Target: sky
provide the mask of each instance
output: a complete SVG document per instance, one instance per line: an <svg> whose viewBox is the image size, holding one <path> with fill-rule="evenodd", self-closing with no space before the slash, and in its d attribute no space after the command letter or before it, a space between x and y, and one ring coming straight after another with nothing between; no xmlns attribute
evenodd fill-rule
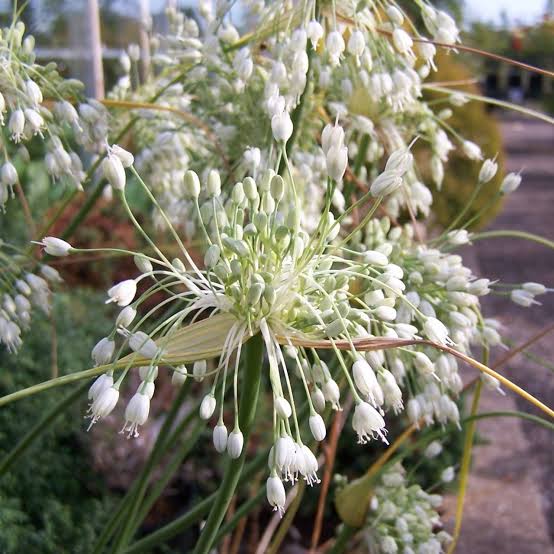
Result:
<svg viewBox="0 0 554 554"><path fill-rule="evenodd" d="M503 10L507 13L510 23L519 22L528 23L536 21L544 12L546 4L546 0L465 0L466 10L466 17L470 20L477 20L492 21L496 23L501 22L501 14Z"/></svg>

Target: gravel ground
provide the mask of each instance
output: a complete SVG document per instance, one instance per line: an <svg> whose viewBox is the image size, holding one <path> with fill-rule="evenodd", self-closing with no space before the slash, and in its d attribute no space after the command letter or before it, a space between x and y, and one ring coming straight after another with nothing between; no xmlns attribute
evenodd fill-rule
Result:
<svg viewBox="0 0 554 554"><path fill-rule="evenodd" d="M478 433L491 442L477 448L468 489L467 504L458 552L464 554L485 554L500 552L519 554L554 553L554 444L552 431L512 417L479 422ZM524 179L520 188L508 198L503 211L487 230L511 229L531 232L552 239L554 234L554 128L545 123L510 117L501 120L507 155L507 171L518 171L523 168ZM523 240L510 238L496 238L477 242L473 252L473 265L477 273L492 279L499 278L508 284L535 280L554 288L554 253L543 246ZM486 297L485 313L494 314L506 327L505 335L520 344L554 321L554 293L540 298L542 305L527 309L519 307L500 297ZM519 355L501 370L507 377L550 406L554 406L554 372ZM518 410L541 415L539 411L508 391L506 397L487 391L480 406L481 411ZM554 364L554 332L530 350ZM452 526L455 498L446 500L448 524Z"/></svg>

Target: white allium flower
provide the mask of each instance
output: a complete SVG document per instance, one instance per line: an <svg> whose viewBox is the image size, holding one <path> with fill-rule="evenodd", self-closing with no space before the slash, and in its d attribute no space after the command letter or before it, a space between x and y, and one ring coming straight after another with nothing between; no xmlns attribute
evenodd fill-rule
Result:
<svg viewBox="0 0 554 554"><path fill-rule="evenodd" d="M455 476L454 468L452 467L447 467L441 474L441 480L446 483L452 482Z"/></svg>
<svg viewBox="0 0 554 554"><path fill-rule="evenodd" d="M271 124L273 135L276 141L281 142L287 142L291 136L293 131L293 124L291 120L290 115L285 111L281 111L283 112L273 115L271 120Z"/></svg>
<svg viewBox="0 0 554 554"><path fill-rule="evenodd" d="M509 194L515 191L519 186L522 180L521 175L513 173L508 173L504 178L502 182L500 187L500 191L504 194Z"/></svg>
<svg viewBox="0 0 554 554"><path fill-rule="evenodd" d="M105 417L111 413L115 407L119 398L119 390L111 386L112 387L105 388L100 392L94 400L89 409L88 416L91 420L88 430L99 420Z"/></svg>
<svg viewBox="0 0 554 554"><path fill-rule="evenodd" d="M140 354L146 358L151 359L155 357L159 352L159 350L155 342L145 333L141 331L129 334L129 347L135 352Z"/></svg>
<svg viewBox="0 0 554 554"><path fill-rule="evenodd" d="M91 386L88 392L88 400L94 401L104 390L113 386L113 376L109 374L103 374L96 378L96 379Z"/></svg>
<svg viewBox="0 0 554 554"><path fill-rule="evenodd" d="M307 35L311 43L314 50L316 49L320 39L324 36L324 32L323 28L319 22L315 20L313 20L308 23L307 28Z"/></svg>
<svg viewBox="0 0 554 554"><path fill-rule="evenodd" d="M187 369L185 365L177 366L173 372L171 381L172 385L178 387L182 386L185 382L187 378L188 374Z"/></svg>
<svg viewBox="0 0 554 554"><path fill-rule="evenodd" d="M53 256L67 256L70 252L72 250L72 246L67 242L61 239L54 237L49 236L44 238L40 242L36 243L43 246L46 253Z"/></svg>
<svg viewBox="0 0 554 554"><path fill-rule="evenodd" d="M498 169L498 164L492 160L486 159L483 164L480 170L478 179L480 183L486 183L490 181L495 175Z"/></svg>
<svg viewBox="0 0 554 554"><path fill-rule="evenodd" d="M119 306L124 307L130 304L133 300L137 291L137 284L135 279L127 279L115 285L108 290L109 299L105 302L108 303L115 302Z"/></svg>
<svg viewBox="0 0 554 554"><path fill-rule="evenodd" d="M358 441L361 445L366 443L371 439L375 439L378 435L385 443L389 444L385 437L386 434L385 423L382 417L377 411L376 409L366 402L359 402L355 408L352 424L354 430L358 435Z"/></svg>
<svg viewBox="0 0 554 554"><path fill-rule="evenodd" d="M126 180L125 170L121 160L117 155L109 153L104 159L101 165L103 174L106 179L115 190L122 190L125 188Z"/></svg>
<svg viewBox="0 0 554 554"><path fill-rule="evenodd" d="M434 458L438 456L442 451L443 450L442 445L439 441L432 441L426 448L424 452L424 455L428 458Z"/></svg>
<svg viewBox="0 0 554 554"><path fill-rule="evenodd" d="M292 413L292 409L290 404L283 396L278 396L274 402L276 411L279 416L286 419L290 417Z"/></svg>
<svg viewBox="0 0 554 554"><path fill-rule="evenodd" d="M410 53L413 45L413 41L409 35L401 28L396 28L393 32L392 38L394 46L400 54L406 54Z"/></svg>
<svg viewBox="0 0 554 554"><path fill-rule="evenodd" d="M341 33L335 30L331 32L327 35L326 44L326 49L329 54L332 67L340 64L340 59L345 49L345 45L344 40Z"/></svg>
<svg viewBox="0 0 554 554"><path fill-rule="evenodd" d="M148 418L150 406L150 397L142 392L140 386L139 389L131 399L128 404L125 411L125 423L120 433L128 432L128 438L139 436L138 427L144 424Z"/></svg>
<svg viewBox="0 0 554 554"><path fill-rule="evenodd" d="M441 321L434 317L428 317L425 321L423 327L425 333L427 337L431 340L440 344L448 344L450 341L448 335L449 332L448 329Z"/></svg>
<svg viewBox="0 0 554 554"><path fill-rule="evenodd" d="M483 156L481 150L479 146L473 142L466 139L462 144L463 151L470 160L481 160Z"/></svg>
<svg viewBox="0 0 554 554"><path fill-rule="evenodd" d="M285 490L282 482L276 474L274 472L268 479L266 483L266 490L268 502L274 509L274 511L278 511L281 516L283 515L285 510L286 496Z"/></svg>

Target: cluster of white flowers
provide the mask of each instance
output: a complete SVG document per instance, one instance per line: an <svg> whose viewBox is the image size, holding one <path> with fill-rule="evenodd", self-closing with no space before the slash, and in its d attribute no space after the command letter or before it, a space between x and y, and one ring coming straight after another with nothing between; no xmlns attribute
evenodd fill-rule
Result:
<svg viewBox="0 0 554 554"><path fill-rule="evenodd" d="M90 151L102 151L108 131L107 111L100 103L93 100L81 103L77 110L72 103L73 99L82 97L82 83L72 79L64 79L58 74L55 64L51 63L45 66L35 63L34 40L32 34L24 37L25 25L19 21L13 25L2 30L0 41L1 50L0 93L0 124L7 127L6 137L10 139L14 146L5 145L0 170L0 206L4 207L19 179L17 165L29 163L30 155L24 144L37 136L45 142L44 164L47 171L56 182L62 180L74 188L81 190L85 175L81 158L74 150L67 136L73 136L77 143ZM54 99L52 110L43 100Z"/></svg>
<svg viewBox="0 0 554 554"><path fill-rule="evenodd" d="M442 529L438 510L442 502L441 495L427 493L419 485L409 483L404 469L401 464L397 464L383 474L372 498L365 534L373 550L386 554L440 554L446 551L452 537Z"/></svg>
<svg viewBox="0 0 554 554"><path fill-rule="evenodd" d="M25 253L9 243L0 240L0 343L3 343L10 352L14 353L18 350L22 343L21 333L29 328L31 321L32 311L34 307L47 315L50 311L50 285L62 282L61 278L56 269L47 265L39 265L38 270L30 269L37 266Z"/></svg>

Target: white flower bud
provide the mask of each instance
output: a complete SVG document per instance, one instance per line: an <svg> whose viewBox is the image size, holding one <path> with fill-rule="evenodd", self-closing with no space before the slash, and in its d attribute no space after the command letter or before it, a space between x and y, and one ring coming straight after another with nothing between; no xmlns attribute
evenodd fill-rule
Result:
<svg viewBox="0 0 554 554"><path fill-rule="evenodd" d="M227 451L231 459L235 459L239 458L242 452L244 443L244 437L240 429L236 428L230 433L227 444Z"/></svg>
<svg viewBox="0 0 554 554"><path fill-rule="evenodd" d="M185 382L187 378L188 374L187 369L185 365L181 365L181 366L176 367L172 375L172 379L171 381L172 385L178 387L182 386Z"/></svg>
<svg viewBox="0 0 554 554"><path fill-rule="evenodd" d="M193 377L195 381L200 382L203 380L207 370L207 364L206 360L199 360L194 362L193 367Z"/></svg>
<svg viewBox="0 0 554 554"><path fill-rule="evenodd" d="M402 175L408 171L412 167L413 163L413 156L411 152L408 148L402 148L393 152L389 157L386 163L385 172L396 172L400 175Z"/></svg>
<svg viewBox="0 0 554 554"><path fill-rule="evenodd" d="M414 364L416 368L421 374L425 375L429 375L434 373L434 366L433 364L427 355L421 352L416 352L414 359Z"/></svg>
<svg viewBox="0 0 554 554"><path fill-rule="evenodd" d="M388 195L397 190L402 185L403 181L401 176L397 172L393 171L389 172L385 171L378 176L373 182L370 188L370 191L373 196L383 196Z"/></svg>
<svg viewBox="0 0 554 554"><path fill-rule="evenodd" d="M309 425L311 432L313 436L316 441L320 441L324 440L326 435L326 431L325 424L320 414L314 413L309 418Z"/></svg>
<svg viewBox="0 0 554 554"><path fill-rule="evenodd" d="M201 419L206 420L210 419L215 411L216 405L216 400L214 396L210 392L210 394L205 395L201 403L200 408L200 415Z"/></svg>
<svg viewBox="0 0 554 554"><path fill-rule="evenodd" d="M36 111L32 109L25 109L24 112L27 123L33 134L39 133L41 129L44 125L44 121L41 115Z"/></svg>
<svg viewBox="0 0 554 554"><path fill-rule="evenodd" d="M115 155L109 154L104 158L101 165L104 177L115 190L124 190L126 182L126 176L124 167L119 157Z"/></svg>
<svg viewBox="0 0 554 554"><path fill-rule="evenodd" d="M546 288L543 284L534 282L527 282L523 284L522 284L521 288L525 291L526 291L533 295L541 295L546 293L549 289Z"/></svg>
<svg viewBox="0 0 554 554"><path fill-rule="evenodd" d="M213 443L215 448L218 453L223 453L227 448L228 436L228 432L226 427L223 422L216 424L213 430Z"/></svg>
<svg viewBox="0 0 554 554"><path fill-rule="evenodd" d="M18 179L17 171L14 165L10 161L6 161L2 166L0 174L1 183L7 186L11 186L17 183Z"/></svg>
<svg viewBox="0 0 554 554"><path fill-rule="evenodd" d="M132 306L127 306L119 313L116 319L116 327L122 327L127 328L132 322L136 316L137 312Z"/></svg>
<svg viewBox="0 0 554 554"><path fill-rule="evenodd" d="M401 54L406 54L411 51L412 45L413 47L413 42L411 38L404 30L400 28L396 28L393 32L392 39L395 49Z"/></svg>
<svg viewBox="0 0 554 554"><path fill-rule="evenodd" d="M198 199L200 192L200 182L198 176L195 172L191 170L187 170L184 177L185 191L188 197L192 199Z"/></svg>
<svg viewBox="0 0 554 554"><path fill-rule="evenodd" d="M446 344L449 342L448 335L448 330L446 326L439 320L433 317L428 317L425 321L423 327L424 332L428 338L432 341L442 344Z"/></svg>
<svg viewBox="0 0 554 554"><path fill-rule="evenodd" d="M281 113L273 115L271 120L271 124L273 135L275 140L279 142L287 142L291 136L293 131L293 124L289 114L285 111L282 111Z"/></svg>
<svg viewBox="0 0 554 554"><path fill-rule="evenodd" d="M279 416L287 420L292 414L292 409L290 404L283 396L276 397L274 402L276 411Z"/></svg>
<svg viewBox="0 0 554 554"><path fill-rule="evenodd" d="M478 178L480 183L484 184L490 181L495 175L497 171L498 167L497 163L489 159L486 159L483 164L480 170Z"/></svg>
<svg viewBox="0 0 554 554"><path fill-rule="evenodd" d="M447 468L441 473L441 480L446 483L452 482L455 476L454 468L451 466Z"/></svg>
<svg viewBox="0 0 554 554"><path fill-rule="evenodd" d="M150 260L144 256L140 255L135 255L133 258L134 263L141 273L149 273L153 271L153 266Z"/></svg>
<svg viewBox="0 0 554 554"><path fill-rule="evenodd" d="M41 104L43 100L43 96L42 92L40 88L33 80L30 79L25 82L25 87L27 95L30 101L33 105L37 106Z"/></svg>
<svg viewBox="0 0 554 554"><path fill-rule="evenodd" d="M118 283L110 288L107 293L109 298L105 303L115 302L118 306L123 307L129 305L133 300L137 291L137 285L135 279L129 279Z"/></svg>
<svg viewBox="0 0 554 554"><path fill-rule="evenodd" d="M522 180L521 175L513 173L508 173L504 178L501 184L500 191L504 194L509 194L515 191L519 186Z"/></svg>
<svg viewBox="0 0 554 554"><path fill-rule="evenodd" d="M207 181L207 190L210 197L219 197L221 193L221 178L218 171L214 170L210 170Z"/></svg>
<svg viewBox="0 0 554 554"><path fill-rule="evenodd" d="M466 140L462 143L462 147L465 154L470 160L481 160L483 156L481 150L479 146L473 142L468 140Z"/></svg>
<svg viewBox="0 0 554 554"><path fill-rule="evenodd" d="M95 345L91 353L92 358L97 366L104 365L108 364L111 360L115 349L115 342L107 337L104 337Z"/></svg>
<svg viewBox="0 0 554 554"><path fill-rule="evenodd" d="M110 149L112 154L116 156L121 161L122 165L126 168L131 166L134 162L134 156L129 152L118 145L114 144Z"/></svg>
<svg viewBox="0 0 554 554"><path fill-rule="evenodd" d="M404 20L403 14L401 13L399 9L392 5L389 5L386 10L387 17L396 25L402 25L402 24Z"/></svg>
<svg viewBox="0 0 554 554"><path fill-rule="evenodd" d="M411 423L415 425L419 428L419 421L422 415L421 410L420 404L416 398L411 398L408 402L406 407L408 418Z"/></svg>
<svg viewBox="0 0 554 554"><path fill-rule="evenodd" d="M315 387L310 396L314 408L318 413L322 413L325 409L325 398L324 394L320 388Z"/></svg>
<svg viewBox="0 0 554 554"><path fill-rule="evenodd" d="M374 405L381 405L383 402L383 393L373 370L365 359L360 358L354 362L352 369L353 378L357 388L364 397L369 399Z"/></svg>
<svg viewBox="0 0 554 554"><path fill-rule="evenodd" d="M43 246L46 253L53 256L67 256L70 252L72 250L72 246L67 242L61 239L54 237L44 237L40 242L36 243Z"/></svg>
<svg viewBox="0 0 554 554"><path fill-rule="evenodd" d="M335 410L340 410L340 390L338 385L335 380L329 379L323 384L323 388L322 388L324 399L330 403Z"/></svg>
<svg viewBox="0 0 554 554"><path fill-rule="evenodd" d="M388 257L381 253L375 250L369 250L362 253L362 255L364 262L371 265L375 265L380 267L384 267L388 265ZM374 292L381 292L382 295L382 291L371 291Z"/></svg>
<svg viewBox="0 0 554 554"><path fill-rule="evenodd" d="M434 458L438 456L442 451L442 446L440 442L438 441L432 441L426 448L424 452L425 457L430 458Z"/></svg>
<svg viewBox="0 0 554 554"><path fill-rule="evenodd" d="M347 167L348 161L348 150L346 146L340 147L331 147L328 151L326 157L327 172L330 178L337 182L341 182Z"/></svg>

